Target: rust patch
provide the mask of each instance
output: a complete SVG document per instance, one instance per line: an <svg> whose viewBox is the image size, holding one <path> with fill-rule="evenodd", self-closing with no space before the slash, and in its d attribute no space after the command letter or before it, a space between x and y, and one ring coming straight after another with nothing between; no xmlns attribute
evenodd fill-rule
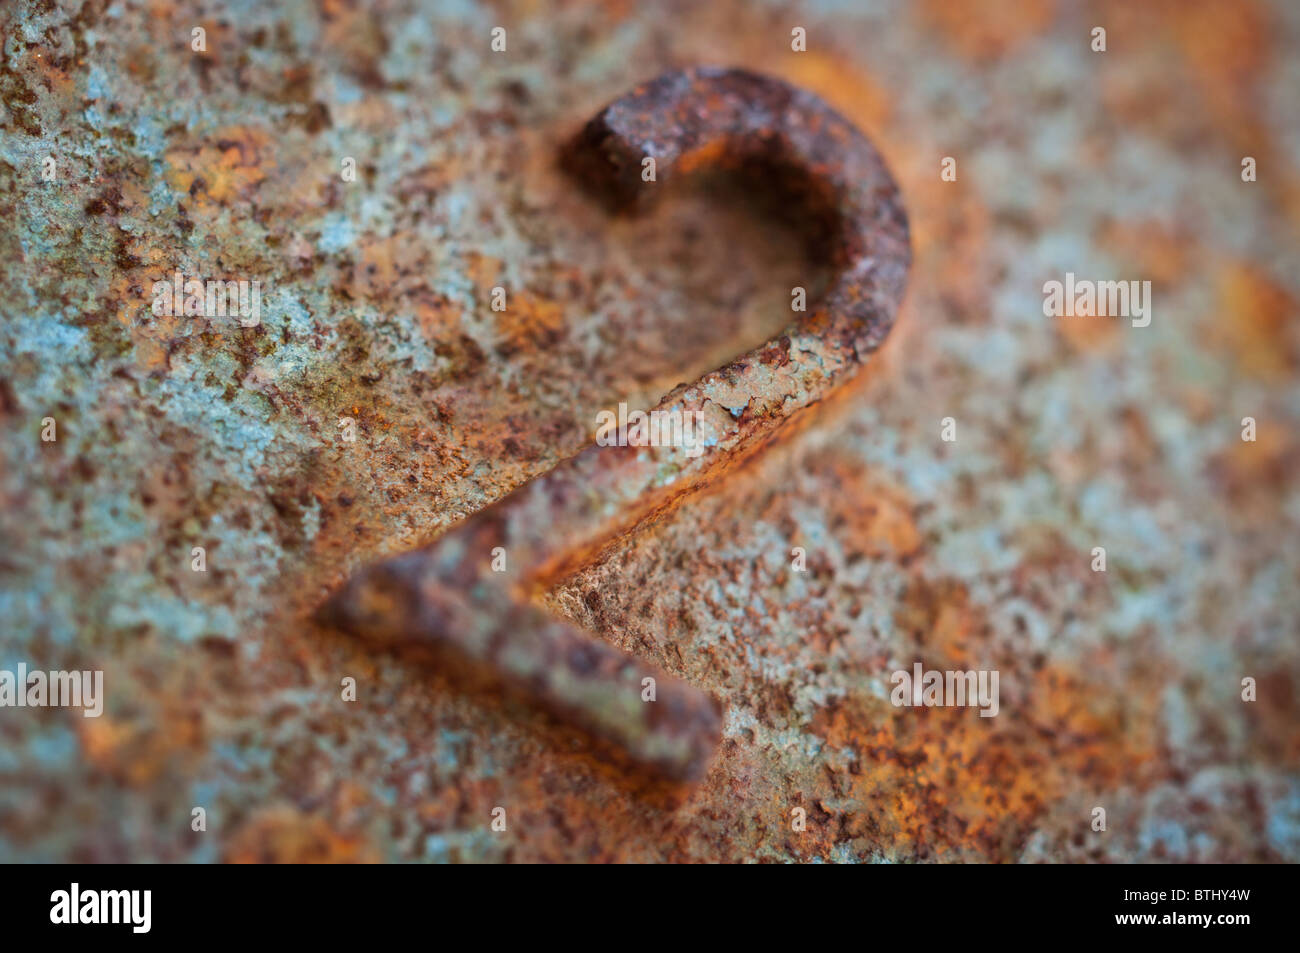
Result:
<svg viewBox="0 0 1300 953"><path fill-rule="evenodd" d="M817 212L833 238L829 253L840 269L838 281L822 302L776 337L691 385L678 386L656 410L688 409L708 421L698 454L670 446L593 447L503 499L428 547L359 573L325 609L327 619L357 634L432 652L468 685L511 691L586 732L613 759L668 783L698 782L707 768L721 727L720 708L707 694L546 615L525 601L547 583L589 563L614 542L711 484L775 440L790 415L827 397L853 376L891 328L911 258L907 227L897 189L874 148L849 123L812 96L768 77L737 70L698 69L667 74L615 101L585 126L568 153L575 174L620 210L647 207L656 191L643 189L647 156L657 163L657 182L677 173L682 156L703 156L743 174L759 165L780 176L775 185ZM886 521L886 539L900 530ZM652 683L658 697L642 697Z"/></svg>
<svg viewBox="0 0 1300 953"><path fill-rule="evenodd" d="M950 3L943 0L924 0L919 9L924 22L936 32L958 54L976 63L998 59L1009 54L1033 38L1045 32L1055 17L1055 4L1050 0L1032 0L1025 2L1010 0L977 4Z"/></svg>
<svg viewBox="0 0 1300 953"><path fill-rule="evenodd" d="M1238 261L1221 266L1216 275L1217 312L1208 322L1213 336L1224 341L1234 354L1243 372L1267 381L1278 382L1290 378L1296 371L1300 350L1297 346L1296 328L1297 302L1281 286L1255 265Z"/></svg>
<svg viewBox="0 0 1300 953"><path fill-rule="evenodd" d="M237 864L246 863L375 863L381 859L360 835L345 835L338 832L323 817L305 813L289 805L278 805L259 810L229 837L225 847L224 862Z"/></svg>
<svg viewBox="0 0 1300 953"><path fill-rule="evenodd" d="M237 199L248 200L266 177L273 164L270 135L263 130L248 126L225 128L196 146L179 146L168 151L166 158L168 165L167 180L175 191L193 197L196 210L208 211L212 204L223 205Z"/></svg>

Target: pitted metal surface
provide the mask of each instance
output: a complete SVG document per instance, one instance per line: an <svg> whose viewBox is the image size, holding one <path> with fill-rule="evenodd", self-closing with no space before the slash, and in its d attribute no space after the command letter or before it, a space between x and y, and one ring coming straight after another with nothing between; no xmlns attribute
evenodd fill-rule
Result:
<svg viewBox="0 0 1300 953"><path fill-rule="evenodd" d="M61 4L16 0L0 10L0 521L0 666L104 670L105 713L0 708L0 858L28 860L839 861L1300 859L1297 612L1297 237L1300 215L1293 58L1300 22L1288 3L907 4L464 5L405 3ZM589 565L550 572L538 609L726 703L717 753L690 795L670 805L634 796L582 746L517 702L464 691L455 679L315 622L319 605L365 567L422 547L551 471L591 443L594 413L623 401L643 408L782 332L796 285L824 295L841 264L780 221L830 206L753 189L752 168L720 170L710 151L683 149L687 175L664 177L660 205L642 216L612 216L558 159L596 110L650 78L705 62L769 74L824 101L880 149L905 199L914 258L897 324L861 375L755 460L599 551ZM1063 275L1152 281L1152 323L1044 316L1042 286ZM929 668L1000 670L1001 711L893 706L889 674L919 661ZM152 313L151 287L175 274L263 283L259 325ZM1089 30L1105 25L1110 50L1091 52ZM635 114L610 115L611 127L635 136ZM807 52L791 51L792 27L807 28ZM491 51L492 27L508 29L507 50ZM1241 180L1242 157L1257 159L1258 181ZM43 418L57 420L58 441L41 441Z"/></svg>
<svg viewBox="0 0 1300 953"><path fill-rule="evenodd" d="M701 781L716 747L721 723L717 703L706 694L524 604L529 592L589 564L612 543L732 470L749 455L771 443L789 418L845 384L888 332L901 298L910 252L901 198L880 157L860 133L818 99L771 78L736 70L700 69L667 74L615 101L590 121L564 158L593 185L629 205L648 206L643 196L660 189L659 178L642 175L649 161L667 177L693 153L708 151L711 164L733 169L751 166L750 175L804 207L821 203L816 238L839 271L823 303L805 312L780 335L690 385L679 385L651 413L690 414L702 423L690 446L655 441L635 430L622 447L595 445L488 508L425 549L365 570L329 605L324 617L361 635L437 651L443 667L469 668L466 680L516 692L607 745L608 754L669 783Z"/></svg>

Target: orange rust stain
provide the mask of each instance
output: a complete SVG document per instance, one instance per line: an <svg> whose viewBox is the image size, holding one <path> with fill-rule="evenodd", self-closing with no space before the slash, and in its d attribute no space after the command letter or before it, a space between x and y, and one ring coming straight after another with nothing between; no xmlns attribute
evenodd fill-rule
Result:
<svg viewBox="0 0 1300 953"><path fill-rule="evenodd" d="M1278 153L1268 126L1258 119L1257 84L1272 58L1275 29L1265 8L1255 0L1227 3L1216 0L1169 0L1140 4L1110 0L1097 4L1094 20L1106 26L1112 52L1140 42L1144 50L1156 52L1137 70L1105 71L1101 77L1104 101L1127 123L1166 140L1213 136L1215 144L1251 155L1275 168L1282 164L1272 160Z"/></svg>
<svg viewBox="0 0 1300 953"><path fill-rule="evenodd" d="M490 296L490 292L493 287L500 285L500 277L502 270L502 263L500 259L482 254L474 251L468 251L464 256L466 271L471 280L485 298Z"/></svg>
<svg viewBox="0 0 1300 953"><path fill-rule="evenodd" d="M1098 352L1107 353L1113 351L1120 337L1121 321L1112 317L1086 316L1070 316L1066 315L1055 318L1057 330L1073 350L1083 352Z"/></svg>
<svg viewBox="0 0 1300 953"><path fill-rule="evenodd" d="M1047 30L1055 16L1055 4L1049 0L998 0L982 3L954 3L949 0L923 0L919 9L925 24L940 35L956 53L976 63L991 61L1006 55Z"/></svg>
<svg viewBox="0 0 1300 953"><path fill-rule="evenodd" d="M151 310L153 299L152 289L154 281L160 279L134 267L129 272L116 270L111 274L104 300L115 309L114 318L121 327L128 328L142 320L152 320ZM133 241L128 247L134 251L139 249L139 245Z"/></svg>
<svg viewBox="0 0 1300 953"><path fill-rule="evenodd" d="M169 167L165 178L177 193L193 194L199 208L204 209L212 203L223 204L234 199L249 198L255 189L267 176L266 169L274 165L269 134L262 130L246 126L226 128L204 139L202 145L174 148L165 155Z"/></svg>
<svg viewBox="0 0 1300 953"><path fill-rule="evenodd" d="M1286 489L1293 483L1300 457L1300 445L1287 426L1264 417L1255 417L1255 441L1241 440L1240 420L1231 422L1232 443L1210 463L1210 476L1234 504L1237 519L1246 519L1256 512L1249 504L1253 501L1266 504L1265 510L1271 512Z"/></svg>
<svg viewBox="0 0 1300 953"><path fill-rule="evenodd" d="M56 96L69 97L76 91L76 85L71 74L55 65L53 61L53 55L48 49L42 47L32 50L29 54L32 63L38 68L45 86Z"/></svg>
<svg viewBox="0 0 1300 953"><path fill-rule="evenodd" d="M519 350L531 349L555 340L564 329L564 311L558 302L526 293L518 293L509 298L507 310L495 313L497 327L502 343Z"/></svg>
<svg viewBox="0 0 1300 953"><path fill-rule="evenodd" d="M421 301L416 307L415 315L417 324L423 336L428 340L440 341L459 328L461 315L459 307L442 299Z"/></svg>
<svg viewBox="0 0 1300 953"><path fill-rule="evenodd" d="M1229 348L1243 373L1267 381L1280 383L1287 380L1295 372L1298 352L1295 332L1296 302L1285 289L1259 268L1246 262L1235 261L1221 265L1216 276L1217 308L1209 323L1211 337Z"/></svg>
<svg viewBox="0 0 1300 953"><path fill-rule="evenodd" d="M359 240L360 255L352 274L350 292L354 298L376 298L390 295L398 274L398 257L401 253L404 242L398 235L385 238L366 236Z"/></svg>
<svg viewBox="0 0 1300 953"><path fill-rule="evenodd" d="M1233 0L1230 4L1219 0L1166 0L1162 7L1173 34L1188 60L1210 81L1232 86L1242 86L1253 82L1261 75L1269 59L1273 26L1265 7L1257 0Z"/></svg>
<svg viewBox="0 0 1300 953"><path fill-rule="evenodd" d="M355 4L341 0L321 0L322 23L321 44L344 59L353 71L366 75L380 74L379 61L387 49L388 41L382 23L365 4Z"/></svg>
<svg viewBox="0 0 1300 953"><path fill-rule="evenodd" d="M621 22L629 18L635 11L637 7L637 0L601 0L600 7L604 10L605 14L616 22Z"/></svg>
<svg viewBox="0 0 1300 953"><path fill-rule="evenodd" d="M1278 196L1278 206L1285 210L1286 219L1291 225L1293 245L1300 244L1300 179L1292 174L1284 177L1276 189Z"/></svg>
<svg viewBox="0 0 1300 953"><path fill-rule="evenodd" d="M825 454L809 465L837 488L827 499L828 521L846 547L871 557L905 558L914 554L921 548L923 540L914 520L912 503L903 490L878 474L866 473L853 461L835 454Z"/></svg>
<svg viewBox="0 0 1300 953"><path fill-rule="evenodd" d="M849 774L849 798L870 807L847 818L852 835L890 842L905 855L915 849L921 857L941 860L944 854L973 850L992 860L1013 860L1037 818L1083 784L1101 790L1123 783L1141 783L1157 758L1159 707L1153 693L1102 679L1087 681L1070 669L1050 665L1033 672L1002 669L1001 710L997 717L982 719L974 708L895 708L888 700L864 695L836 700L818 712L811 727L834 747L853 747L861 757L858 772Z"/></svg>
<svg viewBox="0 0 1300 953"><path fill-rule="evenodd" d="M1247 707L1252 723L1251 742L1262 758L1282 764L1292 766L1300 762L1300 701L1298 697L1295 673L1287 670L1277 670L1259 675L1257 679L1257 702Z"/></svg>
<svg viewBox="0 0 1300 953"><path fill-rule="evenodd" d="M412 297L419 298L428 296L427 277L431 269L438 266L431 259L432 251L428 246L412 241L404 234L381 236L367 233L358 238L356 256L350 277L348 292L354 299L365 298L373 301L390 302Z"/></svg>
<svg viewBox="0 0 1300 953"><path fill-rule="evenodd" d="M79 726L79 737L83 753L89 763L102 767L110 767L114 764L116 752L127 744L132 734L129 724L118 721L109 715L104 714Z"/></svg>
<svg viewBox="0 0 1300 953"><path fill-rule="evenodd" d="M1152 281L1154 286L1170 285L1188 276L1192 265L1202 257L1202 249L1189 234L1177 232L1153 221L1134 223L1111 221L1104 225L1097 234L1098 246L1124 265L1125 269Z"/></svg>
<svg viewBox="0 0 1300 953"><path fill-rule="evenodd" d="M884 126L892 111L891 96L888 87L881 84L857 63L845 58L810 50L783 61L781 72L787 81L817 94L866 134L875 135L877 130Z"/></svg>
<svg viewBox="0 0 1300 953"><path fill-rule="evenodd" d="M1189 383L1188 387L1180 396L1182 407L1189 418L1196 423L1205 424L1214 419L1217 412L1217 404L1211 391L1194 383Z"/></svg>
<svg viewBox="0 0 1300 953"><path fill-rule="evenodd" d="M918 263L922 263L932 248L942 254L942 270L938 273L945 297L957 297L972 308L979 299L972 298L971 288L979 286L982 295L984 282L971 280L972 269L980 269L986 250L992 243L989 236L990 218L987 206L971 193L970 181L958 177L957 183L938 182L938 168L928 164L923 167L917 166L904 183L909 199L909 221L913 246Z"/></svg>
<svg viewBox="0 0 1300 953"><path fill-rule="evenodd" d="M929 665L962 666L971 659L972 638L984 625L982 614L971 604L967 588L958 581L945 579L932 581L919 577L909 584L894 615L899 630L908 634L909 641L916 645Z"/></svg>
<svg viewBox="0 0 1300 953"><path fill-rule="evenodd" d="M374 863L380 860L376 852L361 836L340 834L323 817L306 814L288 805L278 805L259 810L233 833L225 846L223 861L230 863Z"/></svg>
<svg viewBox="0 0 1300 953"><path fill-rule="evenodd" d="M88 763L124 784L135 787L144 787L155 783L170 770L196 757L203 747L202 715L177 698L162 698L159 704L161 710L150 713L149 717L114 719L105 714L93 719L78 719L77 732L83 753Z"/></svg>
<svg viewBox="0 0 1300 953"><path fill-rule="evenodd" d="M169 368L169 357L164 342L175 335L175 330L160 329L156 327L151 330L143 327L133 327L131 332L136 368L146 373L163 370ZM179 319L173 318L161 319L174 327Z"/></svg>
<svg viewBox="0 0 1300 953"><path fill-rule="evenodd" d="M1256 84L1269 60L1272 48L1272 24L1263 6L1255 0L1235 0L1230 4L1209 0L1183 1L1169 7L1167 19L1176 42L1201 93L1203 101L1215 123L1228 134L1238 148L1252 148L1269 135L1266 127L1256 118L1255 101Z"/></svg>
<svg viewBox="0 0 1300 953"><path fill-rule="evenodd" d="M680 156L676 168L684 175L718 164L725 156L727 152L727 143L720 141L710 143L687 152Z"/></svg>

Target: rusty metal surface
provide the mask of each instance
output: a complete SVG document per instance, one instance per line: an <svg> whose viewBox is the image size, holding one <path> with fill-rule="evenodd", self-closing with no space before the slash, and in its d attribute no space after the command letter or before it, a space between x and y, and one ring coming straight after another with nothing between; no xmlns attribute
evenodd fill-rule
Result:
<svg viewBox="0 0 1300 953"><path fill-rule="evenodd" d="M103 668L105 714L0 709L0 856L5 859L366 860L1300 860L1297 422L1296 238L1300 225L1295 69L1300 17L1284 3L1109 4L649 5L230 4L92 3L7 3L0 75L0 503L3 507L0 667ZM772 220L804 213L706 168L665 186L659 209L614 220L556 158L597 108L651 76L710 62L771 73L823 99L876 143L900 183L916 256L896 330L857 381L767 454L613 546L539 597L545 611L723 701L722 743L702 782L679 804L633 797L589 753L515 702L463 691L446 675L312 621L321 602L365 565L418 548L583 450L596 412L622 400L644 407L769 338L789 323L790 287L825 288L834 269ZM1042 284L1066 272L1153 281L1153 323L1043 316ZM1001 713L892 707L888 675L919 660L931 667L1000 670ZM173 273L264 282L259 326L150 313L150 287ZM1088 50L1095 24L1108 28L1109 52ZM808 52L790 51L791 27L808 29ZM1107 547L1108 572L1089 570L1092 547ZM1259 181L1241 181L1244 155L1258 158ZM192 547L206 547L207 573L191 572ZM1240 440L1242 417L1257 418L1258 441ZM957 181L939 179L942 157L957 158ZM790 569L794 546L807 549L808 573ZM490 51L496 25L508 28L508 50ZM1093 807L1107 808L1108 831L1090 829ZM190 830L193 807L206 807L208 830ZM1244 676L1258 680L1258 700L1240 700ZM55 443L39 438L45 416L60 424ZM190 50L193 27L206 29L207 52ZM507 310L490 309L495 286L509 290Z"/></svg>
<svg viewBox="0 0 1300 953"><path fill-rule="evenodd" d="M671 783L698 783L712 759L721 724L718 706L707 694L526 605L529 596L596 561L601 553L691 495L709 487L773 441L796 413L819 403L852 378L887 335L902 295L911 252L900 195L879 156L858 131L816 98L776 79L745 71L707 68L670 72L620 97L590 121L563 158L593 189L615 197L615 207L648 206L647 195L660 197L663 181L700 154L712 165L740 175L748 166L756 187L776 190L801 207L824 206L810 221L811 236L839 271L823 302L803 313L779 335L696 381L676 387L652 411L700 421L690 445L661 444L636 428L617 447L595 444L418 551L363 571L329 605L322 618L367 638L439 651L441 667L463 665L491 691L513 690L587 733L636 770ZM645 161L656 162L657 177L647 183L641 172ZM653 704L641 696L647 679L657 688Z"/></svg>

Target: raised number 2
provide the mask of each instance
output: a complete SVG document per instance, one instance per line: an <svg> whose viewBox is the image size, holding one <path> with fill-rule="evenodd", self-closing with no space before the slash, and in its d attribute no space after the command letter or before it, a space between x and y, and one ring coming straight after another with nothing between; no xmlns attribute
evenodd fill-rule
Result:
<svg viewBox="0 0 1300 953"><path fill-rule="evenodd" d="M776 337L728 364L667 395L655 409L703 412L704 453L689 457L680 446L592 446L449 530L429 546L369 567L355 575L325 606L325 618L358 635L428 648L461 679L497 690L511 690L586 733L603 753L665 781L692 783L704 776L721 732L721 708L711 696L540 610L529 600L550 583L596 560L604 548L680 498L706 485L773 440L783 424L851 378L888 334L905 285L910 259L908 228L898 189L877 152L860 132L816 97L778 80L738 70L696 69L666 74L611 103L586 125L568 156L584 177L624 207L643 206L673 171L705 162L739 170L766 168L769 184L790 192L824 229L824 250L838 274L827 295ZM642 182L644 159L653 157L659 186ZM497 546L509 556L505 573L490 571ZM655 701L642 701L643 678L656 679Z"/></svg>

